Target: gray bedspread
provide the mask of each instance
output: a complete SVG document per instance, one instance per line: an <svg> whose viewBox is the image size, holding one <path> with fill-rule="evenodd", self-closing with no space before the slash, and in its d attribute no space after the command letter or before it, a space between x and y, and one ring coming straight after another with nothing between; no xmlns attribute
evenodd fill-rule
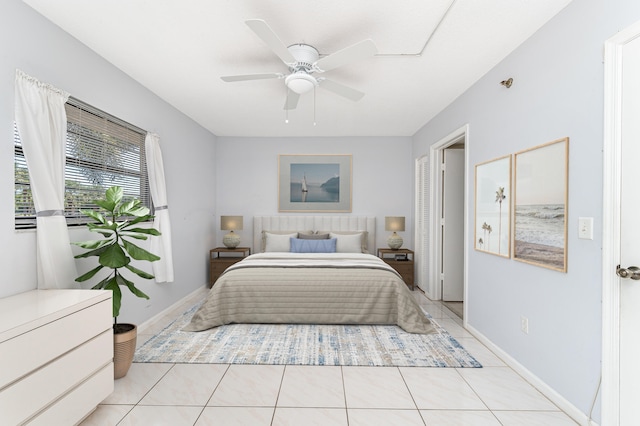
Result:
<svg viewBox="0 0 640 426"><path fill-rule="evenodd" d="M396 271L380 259L370 254L318 253L313 254L291 253L259 253L248 257L228 268L215 283L204 302L183 330L188 331L199 331L226 324L237 323L284 323L397 325L412 333L428 333L436 331L418 305L413 295Z"/></svg>

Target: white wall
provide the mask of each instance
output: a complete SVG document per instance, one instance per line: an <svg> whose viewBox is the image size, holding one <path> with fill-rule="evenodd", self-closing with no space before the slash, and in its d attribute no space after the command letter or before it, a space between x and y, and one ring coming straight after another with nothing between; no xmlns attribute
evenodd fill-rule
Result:
<svg viewBox="0 0 640 426"><path fill-rule="evenodd" d="M352 154L352 215L372 215L377 217L377 247L387 247L386 239L390 233L384 231L384 216L406 216L406 232L401 233L404 240L404 247L413 248L412 216L412 197L413 164L411 157L411 137L397 137L289 138L248 138L218 137L216 147L216 171L217 193L216 205L221 207L216 211L220 215L244 215L244 228L241 233L242 245L251 246L253 223L252 216L278 214L278 156L282 154ZM217 242L220 246L224 232L218 230ZM219 228L219 216L215 225Z"/></svg>
<svg viewBox="0 0 640 426"><path fill-rule="evenodd" d="M474 251L472 241L468 241L468 323L487 337L584 413L589 413L600 375L601 343L601 259L603 100L603 42L618 31L640 19L640 3L635 0L574 0L570 5L414 136L413 156L418 157L428 152L428 147L467 122L470 126L468 175L470 216L467 222L473 239L473 165L566 136L569 136L568 273L562 273ZM577 239L577 217L594 217L595 240ZM529 318L529 335L520 332L520 315ZM501 86L499 82L511 76L514 80L511 90ZM595 418L599 419L599 403L595 408Z"/></svg>
<svg viewBox="0 0 640 426"><path fill-rule="evenodd" d="M215 136L195 123L35 12L19 0L4 0L0 5L0 133L5 141L0 147L0 196L5 200L0 211L0 236L1 246L0 269L5 273L0 288L0 298L36 288L35 231L15 232L14 227L13 124L14 114L13 109L15 69L19 68L41 81L49 83L92 105L144 129L158 133L163 152L167 181L168 203L172 220L175 270L175 282L158 284L153 281L140 280L140 288L152 298L148 301L126 294L119 320L139 323L153 316L181 298L206 284L208 250L214 243L213 223L215 192L215 176L213 171ZM71 241L83 240L87 233L76 229L71 232ZM82 263L79 270L87 269Z"/></svg>

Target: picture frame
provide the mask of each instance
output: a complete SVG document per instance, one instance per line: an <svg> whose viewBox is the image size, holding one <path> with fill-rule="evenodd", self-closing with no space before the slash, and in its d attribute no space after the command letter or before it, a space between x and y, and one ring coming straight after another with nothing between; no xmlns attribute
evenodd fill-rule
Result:
<svg viewBox="0 0 640 426"><path fill-rule="evenodd" d="M511 154L475 165L475 209L474 246L475 250L507 258L511 258L511 248L512 194L511 187L512 165L512 157Z"/></svg>
<svg viewBox="0 0 640 426"><path fill-rule="evenodd" d="M568 172L569 138L566 137L519 152L514 155L514 166L515 170L514 181L514 245L513 256L515 260L563 272L567 272L567 226L568 198Z"/></svg>
<svg viewBox="0 0 640 426"><path fill-rule="evenodd" d="M352 212L352 155L331 154L327 155L279 155L278 164L278 212Z"/></svg>

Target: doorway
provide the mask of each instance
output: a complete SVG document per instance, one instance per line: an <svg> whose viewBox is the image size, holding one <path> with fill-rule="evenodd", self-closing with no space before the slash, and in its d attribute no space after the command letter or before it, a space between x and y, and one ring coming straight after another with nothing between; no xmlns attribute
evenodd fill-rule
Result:
<svg viewBox="0 0 640 426"><path fill-rule="evenodd" d="M467 221L468 216L466 175L468 168L468 126L463 126L431 146L428 158L429 166L427 176L416 175L418 179L424 179L417 186L416 206L423 210L417 213L417 217L428 217L428 222L417 223L416 235L427 236L428 248L424 250L428 255L428 259L422 259L418 264L418 276L424 275L428 282L419 282L428 297L434 300L450 300L457 303L463 318L467 308L460 307L466 297L466 277L467 273L466 258L468 236ZM450 297L450 283L458 287L458 296ZM447 165L450 161L449 172L457 172L458 178L447 177ZM428 185L428 191L420 191L420 185ZM420 193L428 195L428 200L421 200ZM446 213L457 213L448 218ZM455 208L452 200L456 201ZM450 159L456 157L455 161Z"/></svg>

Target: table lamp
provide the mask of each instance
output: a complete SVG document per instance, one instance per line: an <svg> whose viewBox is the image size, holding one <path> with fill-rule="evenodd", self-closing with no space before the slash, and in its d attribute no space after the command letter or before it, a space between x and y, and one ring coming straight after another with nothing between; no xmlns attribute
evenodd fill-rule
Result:
<svg viewBox="0 0 640 426"><path fill-rule="evenodd" d="M405 231L405 217L385 217L385 230L394 232L389 236L387 241L388 245L391 249L395 250L399 249L403 245L403 241L402 237L398 235L396 231Z"/></svg>
<svg viewBox="0 0 640 426"><path fill-rule="evenodd" d="M229 230L230 232L226 234L223 238L223 244L228 248L236 248L240 243L240 236L233 231L236 230L243 230L243 216L220 216L220 230Z"/></svg>

